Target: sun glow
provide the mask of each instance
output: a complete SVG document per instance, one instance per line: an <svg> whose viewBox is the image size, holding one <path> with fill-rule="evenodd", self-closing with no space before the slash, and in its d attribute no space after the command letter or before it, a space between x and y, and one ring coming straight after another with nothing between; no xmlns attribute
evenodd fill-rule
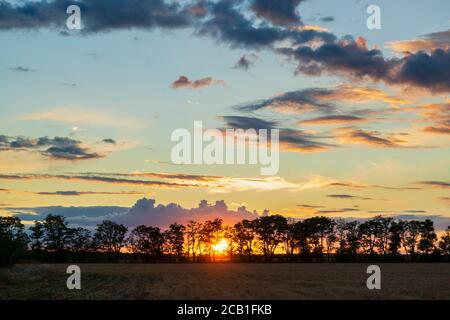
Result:
<svg viewBox="0 0 450 320"><path fill-rule="evenodd" d="M213 246L213 250L217 253L223 253L227 250L228 246L228 241L225 239L221 239L214 245Z"/></svg>

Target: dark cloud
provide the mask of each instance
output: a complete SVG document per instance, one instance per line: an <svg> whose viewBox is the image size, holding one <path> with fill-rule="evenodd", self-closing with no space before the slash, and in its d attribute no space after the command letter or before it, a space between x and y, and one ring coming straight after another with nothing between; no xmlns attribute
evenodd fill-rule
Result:
<svg viewBox="0 0 450 320"><path fill-rule="evenodd" d="M79 6L82 14L83 28L83 32L89 33L133 28L144 29L149 29L157 27L166 28L175 28L186 27L190 25L189 15L183 12L184 8L175 2L169 3L163 0L79 0L75 2L68 0L41 1L25 2L18 5L14 5L2 0L0 3L0 29L64 28L67 17L66 10L69 5L75 4Z"/></svg>
<svg viewBox="0 0 450 320"><path fill-rule="evenodd" d="M265 120L257 118L252 117L238 116L221 116L220 118L225 122L227 127L234 128L249 129L253 129L257 130L262 129L271 129L277 127L277 122L270 120Z"/></svg>
<svg viewBox="0 0 450 320"><path fill-rule="evenodd" d="M310 112L315 111L328 113L335 110L335 106L327 101L322 101L323 98L334 93L334 89L316 88L309 88L301 90L286 92L271 98L239 105L233 107L236 111L250 112L268 108L278 111L287 111L300 113L305 112Z"/></svg>
<svg viewBox="0 0 450 320"><path fill-rule="evenodd" d="M258 57L256 54L245 54L240 57L240 58L235 64L233 68L236 69L248 70L249 68L253 66L255 62Z"/></svg>
<svg viewBox="0 0 450 320"><path fill-rule="evenodd" d="M326 17L321 17L319 20L324 23L334 22L335 20L336 19L332 16L324 16Z"/></svg>
<svg viewBox="0 0 450 320"><path fill-rule="evenodd" d="M329 116L317 117L315 118L304 120L298 122L299 124L320 125L329 125L344 124L360 122L364 122L368 121L368 119L360 117L348 115L331 115Z"/></svg>
<svg viewBox="0 0 450 320"><path fill-rule="evenodd" d="M255 13L259 17L268 21L275 25L280 25L284 26L294 24L296 25L301 24L301 20L299 16L296 11L297 6L304 0L281 0L283 1L275 0L253 0L252 3L251 8Z"/></svg>
<svg viewBox="0 0 450 320"><path fill-rule="evenodd" d="M103 143L116 144L116 141L113 139L110 138L106 138L102 140Z"/></svg>
<svg viewBox="0 0 450 320"><path fill-rule="evenodd" d="M22 66L16 66L14 67L10 67L9 70L19 72L23 72L25 73L30 72L34 72L35 70L31 68ZM1 7L1 2L0 4L0 9ZM1 17L1 12L0 15ZM0 25L1 27L1 22Z"/></svg>
<svg viewBox="0 0 450 320"><path fill-rule="evenodd" d="M312 134L304 131L285 128L278 128L276 121L270 121L252 117L234 116L223 116L222 119L226 122L226 127L238 129L253 129L257 130L262 129L271 129L275 128L279 129L279 140L281 148L288 151L301 152L314 152L321 151L334 146L334 145L319 141L328 137Z"/></svg>
<svg viewBox="0 0 450 320"><path fill-rule="evenodd" d="M338 187L358 188L365 188L368 186L353 183L349 182L333 182L329 184L329 186Z"/></svg>
<svg viewBox="0 0 450 320"><path fill-rule="evenodd" d="M314 213L317 214L325 214L340 213L353 212L360 211L359 209L353 208L339 208L337 209L332 209L318 210Z"/></svg>
<svg viewBox="0 0 450 320"><path fill-rule="evenodd" d="M415 209L410 209L408 210L404 210L401 212L408 213L415 213L413 214L420 213L425 213L428 211Z"/></svg>
<svg viewBox="0 0 450 320"><path fill-rule="evenodd" d="M36 139L24 137L10 137L3 135L0 138L0 151L14 150L29 151L36 151L45 157L57 160L67 160L71 161L93 159L103 157L99 154L81 146L81 141L72 139L67 137L56 137L52 138L46 137L41 137Z"/></svg>
<svg viewBox="0 0 450 320"><path fill-rule="evenodd" d="M309 209L313 209L324 208L324 206L314 205L302 204L298 204L297 207L305 208Z"/></svg>
<svg viewBox="0 0 450 320"><path fill-rule="evenodd" d="M373 199L368 197L364 197L352 195L346 194L329 194L331 195L327 195L327 197L341 199L350 199L367 200L375 200Z"/></svg>
<svg viewBox="0 0 450 320"><path fill-rule="evenodd" d="M422 52L407 55L401 58L386 59L378 49L368 49L365 40L361 38L354 39L349 37L347 39L325 43L316 48L301 46L297 48L283 48L278 51L299 61L297 72L312 75L319 75L324 72L335 73L356 78L369 78L374 81L382 81L387 84L418 87L427 89L432 92L450 92L450 50L437 49L430 53Z"/></svg>
<svg viewBox="0 0 450 320"><path fill-rule="evenodd" d="M207 77L196 80L190 80L188 77L184 76L180 76L177 80L172 83L171 86L173 89L188 88L194 89L198 89L206 87L213 85L223 85L226 83L222 80L216 80L210 77Z"/></svg>
<svg viewBox="0 0 450 320"><path fill-rule="evenodd" d="M296 44L302 44L313 40L332 41L336 38L332 33L314 30L298 30L288 29L270 26L266 24L258 24L254 21L243 14L242 2L234 0L223 0L215 3L209 3L210 18L203 21L198 27L197 35L208 35L221 42L229 44L233 47L248 48L261 48L265 47L271 49L273 44L282 40L289 40ZM282 7L281 1L275 1L279 4L274 4L275 7ZM286 2L293 2L287 0Z"/></svg>

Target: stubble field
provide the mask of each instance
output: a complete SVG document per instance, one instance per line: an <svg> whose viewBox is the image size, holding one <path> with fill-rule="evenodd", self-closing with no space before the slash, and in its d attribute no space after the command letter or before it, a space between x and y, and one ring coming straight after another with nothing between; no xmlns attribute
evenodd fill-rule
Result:
<svg viewBox="0 0 450 320"><path fill-rule="evenodd" d="M204 264L123 264L79 264L81 271L81 290L68 290L66 286L66 272L67 264L21 264L8 269L0 269L0 299L182 299L450 299L450 263L429 263L378 264L381 268L381 290L368 290L366 286L366 269L368 264L351 263L347 264L332 263L314 264L242 264L226 263Z"/></svg>

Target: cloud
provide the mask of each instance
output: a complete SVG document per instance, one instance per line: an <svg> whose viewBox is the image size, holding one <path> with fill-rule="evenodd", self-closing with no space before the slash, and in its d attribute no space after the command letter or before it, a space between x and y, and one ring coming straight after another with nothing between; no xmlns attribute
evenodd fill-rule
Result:
<svg viewBox="0 0 450 320"><path fill-rule="evenodd" d="M442 103L438 103L426 104L419 107L419 115L434 123L433 125L422 128L422 131L430 133L439 134L450 134L450 101Z"/></svg>
<svg viewBox="0 0 450 320"><path fill-rule="evenodd" d="M72 196L95 195L143 195L148 194L148 192L138 191L118 191L114 192L106 191L87 191L65 190L60 190L51 192L43 191L34 192L36 191L19 190L5 189L0 189L0 193L8 193L29 194L42 195L49 196L47 195L53 196L51 195L60 196Z"/></svg>
<svg viewBox="0 0 450 320"><path fill-rule="evenodd" d="M118 178L105 176L95 175L85 175L81 174L77 175L61 175L39 174L0 174L0 179L9 180L29 180L54 179L61 180L84 181L102 183L121 185L135 185L152 187L169 188L194 187L199 187L199 185L192 183L179 183L163 181L142 180Z"/></svg>
<svg viewBox="0 0 450 320"><path fill-rule="evenodd" d="M359 189L368 187L365 185L359 184L351 182L331 182L329 185L329 186L336 187L356 188Z"/></svg>
<svg viewBox="0 0 450 320"><path fill-rule="evenodd" d="M81 146L81 141L66 137L56 137L52 138L46 137L41 137L36 139L18 136L19 137L12 137L1 135L0 138L0 151L25 151L32 152L36 151L45 157L56 160L66 160L70 161L94 159L103 157L104 156L99 154Z"/></svg>
<svg viewBox="0 0 450 320"><path fill-rule="evenodd" d="M309 112L332 113L339 109L336 103L365 103L377 101L381 101L389 104L393 106L401 105L413 102L410 100L389 95L382 90L376 88L368 87L356 86L348 84L342 84L331 88L310 88L282 93L270 98L239 105L233 107L233 109L243 112L250 112L264 109L268 109L279 112L302 113Z"/></svg>
<svg viewBox="0 0 450 320"><path fill-rule="evenodd" d="M366 122L369 120L368 119L360 117L348 115L331 115L329 116L317 117L315 118L304 120L299 121L298 124L305 125L335 125L344 124L355 123Z"/></svg>
<svg viewBox="0 0 450 320"><path fill-rule="evenodd" d="M324 16L326 17L321 17L319 20L324 23L334 22L335 20L336 19L332 16Z"/></svg>
<svg viewBox="0 0 450 320"><path fill-rule="evenodd" d="M313 30L303 30L287 29L269 25L266 23L258 23L248 16L248 12L242 8L242 2L233 0L223 0L213 3L209 3L208 8L210 14L208 19L202 21L199 25L196 33L201 36L207 35L215 39L220 42L228 44L236 48L258 49L263 48L271 49L274 44L284 40L293 42L295 44L307 43L313 41L331 41L336 38L332 33ZM287 1L264 1L267 5L261 3L254 7L261 15L259 16L266 20L272 18L272 22L276 22L276 17L285 21L289 20L289 11L293 3L298 1L285 0ZM263 12L263 8L267 8L271 3L276 10L269 14L267 10ZM285 5L287 5L287 10L278 10Z"/></svg>
<svg viewBox="0 0 450 320"><path fill-rule="evenodd" d="M397 187L389 186L377 185L373 185L370 187L377 188L388 190L399 190L401 191L406 190L420 190L423 188L417 187Z"/></svg>
<svg viewBox="0 0 450 320"><path fill-rule="evenodd" d="M399 138L394 135L386 135L382 136L380 132L376 131L369 131L361 129L355 128L338 128L334 130L337 135L344 143L357 144L362 144L374 147L389 148L394 148L405 147L401 144L405 142L405 141Z"/></svg>
<svg viewBox="0 0 450 320"><path fill-rule="evenodd" d="M352 195L346 194L330 194L326 197L341 199L349 199L366 200L376 200L368 197L364 197Z"/></svg>
<svg viewBox="0 0 450 320"><path fill-rule="evenodd" d="M248 70L249 68L253 66L258 57L256 54L243 54L235 64L233 68L236 69Z"/></svg>
<svg viewBox="0 0 450 320"><path fill-rule="evenodd" d="M251 8L255 14L259 17L268 21L275 25L280 25L284 26L294 24L301 24L301 20L299 16L296 11L297 6L304 0L285 0L281 1L275 0L253 0L252 3Z"/></svg>
<svg viewBox="0 0 450 320"><path fill-rule="evenodd" d="M333 147L335 145L320 141L321 140L327 138L322 136L309 133L305 131L286 128L279 128L279 142L282 149L287 151L298 152L316 152L325 150L325 149ZM270 129L277 128L278 124L274 121L265 120L253 117L235 116L223 116L221 117L225 122L225 126L230 128L239 129L253 129L257 130L262 129Z"/></svg>
<svg viewBox="0 0 450 320"><path fill-rule="evenodd" d="M62 175L40 174L0 174L0 180L48 180L52 179L72 181L80 181L96 183L103 183L115 185L128 185L170 189L177 188L204 188L211 193L224 193L250 191L259 192L263 191L284 190L298 191L323 187L330 183L330 179L322 177L316 177L300 182L292 182L278 176L266 177L262 178L256 177L237 177L215 176L209 176L163 173L97 173L85 172L87 173L68 174ZM156 177L161 179L159 180L131 179L136 176L147 178Z"/></svg>
<svg viewBox="0 0 450 320"><path fill-rule="evenodd" d="M171 88L176 89L184 88L197 89L204 88L213 85L220 85L224 86L225 82L222 80L216 80L210 77L207 77L196 80L191 80L187 77L182 75L175 81L171 84Z"/></svg>
<svg viewBox="0 0 450 320"><path fill-rule="evenodd" d="M353 208L340 208L336 209L331 209L319 210L315 211L315 214L319 214L317 215L324 214L329 214L340 213L353 212L360 211L359 209Z"/></svg>
<svg viewBox="0 0 450 320"><path fill-rule="evenodd" d="M438 32L423 35L417 39L398 41L393 41L386 44L387 47L398 53L404 54L407 53L415 53L419 51L424 51L431 52L439 48L446 49L450 49L450 30Z"/></svg>
<svg viewBox="0 0 450 320"><path fill-rule="evenodd" d="M417 184L425 186L429 186L434 188L449 189L450 189L450 182L438 181L419 181L421 182L417 182Z"/></svg>
<svg viewBox="0 0 450 320"><path fill-rule="evenodd" d="M81 0L77 2L83 13L83 29L76 34L88 34L116 30L166 28L192 28L197 36L208 36L234 48L263 49L274 50L287 57L298 61L296 72L311 75L319 75L324 72L377 82L381 81L389 85L423 88L433 93L450 92L450 49L439 47L430 52L419 51L401 57L385 58L379 49L368 49L365 39L348 36L339 39L330 32L318 30L290 28L291 25L300 26L304 25L295 10L301 0L256 0L243 2L234 0L205 1L194 5L190 0L182 4L178 1L150 0L117 0L112 3L107 0ZM50 28L62 29L67 16L65 10L71 2L66 0L24 2L16 5L0 0L0 30ZM426 39L444 43L449 35L445 32L429 34Z"/></svg>
<svg viewBox="0 0 450 320"><path fill-rule="evenodd" d="M278 126L277 122L272 120L266 120L253 117L237 116L223 116L219 117L225 122L226 127L234 128L247 129L253 129L257 130L262 129L270 129L274 128Z"/></svg>
<svg viewBox="0 0 450 320"><path fill-rule="evenodd" d="M17 66L13 67L10 67L9 70L13 71L26 73L29 72L35 72L35 70L31 68L22 66Z"/></svg>
<svg viewBox="0 0 450 320"><path fill-rule="evenodd" d="M315 205L303 204L298 204L297 207L299 207L309 209L313 209L324 208L324 206Z"/></svg>
<svg viewBox="0 0 450 320"><path fill-rule="evenodd" d="M325 43L315 48L308 46L301 46L297 48L280 48L279 52L297 60L299 64L297 68L298 73L317 76L325 72L355 78L367 78L377 82L382 81L388 85L411 86L426 89L433 93L450 92L450 49L437 49L429 53L419 52L402 57L388 59L383 56L380 50L367 48L366 41L360 37L356 39L348 37L342 40Z"/></svg>
<svg viewBox="0 0 450 320"><path fill-rule="evenodd" d="M104 143L115 144L117 143L114 139L108 138L106 138L101 141Z"/></svg>
<svg viewBox="0 0 450 320"><path fill-rule="evenodd" d="M62 107L44 111L40 111L22 115L18 118L22 120L43 121L54 121L76 125L104 126L119 127L129 127L134 128L141 125L141 121L137 119L124 115L113 115L106 112L98 111L91 111L73 107Z"/></svg>
<svg viewBox="0 0 450 320"><path fill-rule="evenodd" d="M151 29L157 27L173 29L174 28L186 27L190 25L189 15L185 15L184 8L175 2L168 3L167 1L159 0L118 0L112 2L108 0L80 0L75 3L81 8L83 23L83 32L88 33L102 32L114 30L137 28L138 29ZM5 1L0 1L0 29L23 29L46 28L60 28L64 26L67 18L66 9L74 1L64 0L55 0L50 2L44 1L40 1L26 2L15 5Z"/></svg>
<svg viewBox="0 0 450 320"><path fill-rule="evenodd" d="M440 134L450 134L450 127L437 127L430 126L423 128L423 130L424 132Z"/></svg>
<svg viewBox="0 0 450 320"><path fill-rule="evenodd" d="M279 112L288 112L299 113L316 111L321 112L330 112L334 111L335 107L333 104L327 102L323 103L317 99L317 96L321 96L324 92L328 92L328 89L313 88L309 89L306 89L295 91L286 92L271 98L234 106L233 108L238 111L249 112L265 109L270 109Z"/></svg>

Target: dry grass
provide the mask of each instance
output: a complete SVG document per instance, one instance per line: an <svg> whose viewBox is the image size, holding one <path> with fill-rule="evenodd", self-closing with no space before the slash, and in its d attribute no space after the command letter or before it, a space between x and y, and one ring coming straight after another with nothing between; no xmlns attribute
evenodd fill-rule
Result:
<svg viewBox="0 0 450 320"><path fill-rule="evenodd" d="M0 270L0 299L450 299L450 264L379 264L382 271L382 290L367 290L366 285L366 264L240 264L218 263L216 264L79 264L82 271L82 290L67 290L65 283L68 276L65 272L67 265L60 264L44 265L19 265L7 270Z"/></svg>

